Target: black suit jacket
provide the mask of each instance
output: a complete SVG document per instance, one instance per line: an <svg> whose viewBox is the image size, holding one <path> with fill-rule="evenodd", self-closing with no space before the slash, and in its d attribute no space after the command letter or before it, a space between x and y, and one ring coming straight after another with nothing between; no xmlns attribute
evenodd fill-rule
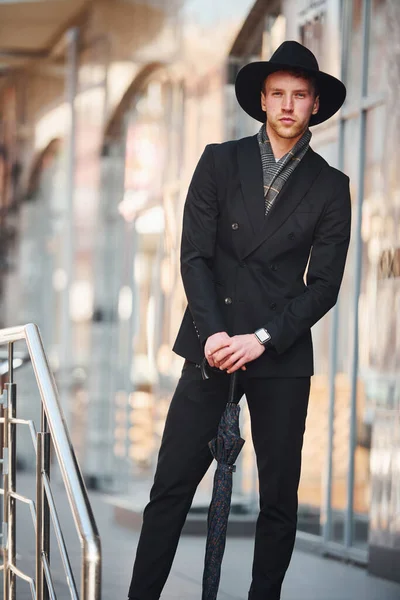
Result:
<svg viewBox="0 0 400 600"><path fill-rule="evenodd" d="M313 375L313 355L311 327L336 304L343 274L350 236L351 208L348 177L332 167L310 148L281 191L268 216L264 218L263 175L257 136L251 136L240 140L207 146L196 168L189 188L184 211L181 250L181 272L188 303L173 349L178 354L198 364L204 356L204 345L208 337L224 330L230 335L251 333L263 326L270 332L272 344L258 359L247 365L247 374L255 376L297 377ZM303 278L308 264L306 283Z"/></svg>

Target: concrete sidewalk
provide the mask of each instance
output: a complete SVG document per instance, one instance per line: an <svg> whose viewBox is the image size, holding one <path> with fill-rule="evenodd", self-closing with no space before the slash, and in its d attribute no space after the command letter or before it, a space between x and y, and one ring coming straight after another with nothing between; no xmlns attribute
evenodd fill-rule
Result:
<svg viewBox="0 0 400 600"><path fill-rule="evenodd" d="M400 600L400 586L369 576L366 570L296 550L283 589L282 600ZM102 600L126 600L134 555L139 533L114 525L112 499L97 493L90 493L92 505L102 541L103 563L103 587ZM185 536L181 540L171 574L161 600L200 600L204 549L204 538ZM219 600L246 600L250 578L253 547L252 539L228 538L224 561L220 589ZM17 565L32 577L34 573L34 540L32 524L28 506L18 507L17 518ZM66 496L61 487L54 484L54 491L61 521L64 528L66 542L79 589L80 546L69 511ZM53 535L52 540L52 569L58 600L69 600L70 596L65 579L56 541ZM34 479L31 475L19 474L16 488L20 493L33 495L34 491ZM32 597L26 582L17 582L17 600L27 600Z"/></svg>
<svg viewBox="0 0 400 600"><path fill-rule="evenodd" d="M296 550L283 587L282 600L400 600L400 586L369 576L364 569ZM126 600L126 584L130 576L138 534L113 525L109 510L100 496L92 494L93 506L104 541L114 539L112 544L103 543L104 561L104 600ZM200 600L205 540L197 536L183 536L180 542L170 577L163 593L162 600ZM253 551L253 541L245 538L228 538L223 565L219 596L219 600L247 600L248 589L251 578L251 567ZM115 579L105 566L113 564L117 571ZM115 544L119 547L118 560L115 559Z"/></svg>

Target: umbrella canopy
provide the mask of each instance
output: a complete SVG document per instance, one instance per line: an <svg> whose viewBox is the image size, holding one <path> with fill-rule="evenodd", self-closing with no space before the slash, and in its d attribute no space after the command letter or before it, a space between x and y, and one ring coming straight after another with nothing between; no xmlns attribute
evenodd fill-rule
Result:
<svg viewBox="0 0 400 600"><path fill-rule="evenodd" d="M214 477L213 492L208 514L208 527L203 584L202 600L215 600L217 596L220 578L222 560L225 547L227 526L231 503L232 487L232 475L235 470L235 462L245 441L240 437L239 422L240 407L235 400L237 373L231 375L229 399L219 425L217 435L209 444L210 449L218 464Z"/></svg>

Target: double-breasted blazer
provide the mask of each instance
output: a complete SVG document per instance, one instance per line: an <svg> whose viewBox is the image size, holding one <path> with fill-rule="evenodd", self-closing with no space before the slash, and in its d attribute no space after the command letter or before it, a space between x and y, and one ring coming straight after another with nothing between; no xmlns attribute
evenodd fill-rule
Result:
<svg viewBox="0 0 400 600"><path fill-rule="evenodd" d="M271 343L260 357L247 365L248 376L285 377L312 376L314 367L311 327L335 305L342 279L350 237L351 207L348 177L331 166L310 148L280 192L269 214L265 217L262 164L257 136L250 136L239 140L206 146L193 175L185 202L181 246L181 273L188 303L173 349L177 354L198 364L204 356L204 344L209 336L224 331L231 335L251 333L264 326L271 335Z"/></svg>

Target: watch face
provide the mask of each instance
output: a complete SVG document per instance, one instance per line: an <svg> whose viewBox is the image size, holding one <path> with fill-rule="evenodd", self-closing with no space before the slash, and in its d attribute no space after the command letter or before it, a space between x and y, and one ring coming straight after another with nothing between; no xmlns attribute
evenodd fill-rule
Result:
<svg viewBox="0 0 400 600"><path fill-rule="evenodd" d="M256 334L259 339L263 344L269 340L270 338L270 336L268 332L264 329L261 329L257 331Z"/></svg>

